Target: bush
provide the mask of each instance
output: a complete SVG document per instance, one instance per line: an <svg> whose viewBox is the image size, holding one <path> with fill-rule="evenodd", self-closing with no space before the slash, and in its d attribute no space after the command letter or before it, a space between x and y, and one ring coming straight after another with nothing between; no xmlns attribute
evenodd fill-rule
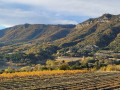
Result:
<svg viewBox="0 0 120 90"><path fill-rule="evenodd" d="M67 64L62 64L64 65L59 66L59 70L69 70L70 68L71 67Z"/></svg>

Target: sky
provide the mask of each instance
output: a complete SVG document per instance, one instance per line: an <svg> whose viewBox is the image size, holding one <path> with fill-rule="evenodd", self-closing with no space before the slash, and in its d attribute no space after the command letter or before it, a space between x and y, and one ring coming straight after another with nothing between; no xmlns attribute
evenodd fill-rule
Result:
<svg viewBox="0 0 120 90"><path fill-rule="evenodd" d="M115 15L120 14L120 0L0 0L0 29L7 28L5 27L10 27L15 25L28 23L31 24L76 24L86 20L90 18L93 18L101 16L103 14L108 13L113 14Z"/></svg>

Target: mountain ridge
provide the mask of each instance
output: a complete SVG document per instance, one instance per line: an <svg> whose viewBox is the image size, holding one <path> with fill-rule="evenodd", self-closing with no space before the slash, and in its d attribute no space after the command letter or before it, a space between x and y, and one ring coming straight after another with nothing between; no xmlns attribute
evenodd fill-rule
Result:
<svg viewBox="0 0 120 90"><path fill-rule="evenodd" d="M77 46L95 45L99 46L100 48L107 47L113 47L113 43L117 42L115 41L119 42L118 35L119 37L120 29L120 15L105 14L97 18L92 18L85 21L76 25L69 24L61 25L62 24L55 25L47 24L49 25L43 24L29 24L17 25L13 27L5 29L0 31L0 42L3 43L11 43L28 42L33 42L41 44L45 42L46 43L50 43L58 46L63 48ZM117 46L120 43L116 43ZM117 47L116 45L115 48Z"/></svg>

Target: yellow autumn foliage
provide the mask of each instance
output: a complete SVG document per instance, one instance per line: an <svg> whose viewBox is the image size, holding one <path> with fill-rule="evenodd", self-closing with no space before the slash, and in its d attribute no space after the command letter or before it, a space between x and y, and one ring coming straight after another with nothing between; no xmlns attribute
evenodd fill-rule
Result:
<svg viewBox="0 0 120 90"><path fill-rule="evenodd" d="M90 72L87 70L54 70L52 71L39 71L25 72L20 72L10 73L6 73L0 74L0 79L10 79L18 77L17 78L31 77L36 77L34 76L40 77L44 76L57 75L70 74L74 74L79 73Z"/></svg>
<svg viewBox="0 0 120 90"><path fill-rule="evenodd" d="M101 67L100 70L105 71L120 71L120 65L109 65L105 67Z"/></svg>

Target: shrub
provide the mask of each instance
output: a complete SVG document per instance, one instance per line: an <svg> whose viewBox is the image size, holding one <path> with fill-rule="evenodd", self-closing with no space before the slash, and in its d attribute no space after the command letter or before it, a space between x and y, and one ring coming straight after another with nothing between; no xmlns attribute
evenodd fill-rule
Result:
<svg viewBox="0 0 120 90"><path fill-rule="evenodd" d="M71 67L67 64L62 64L64 65L59 66L59 70L69 70L70 68Z"/></svg>

